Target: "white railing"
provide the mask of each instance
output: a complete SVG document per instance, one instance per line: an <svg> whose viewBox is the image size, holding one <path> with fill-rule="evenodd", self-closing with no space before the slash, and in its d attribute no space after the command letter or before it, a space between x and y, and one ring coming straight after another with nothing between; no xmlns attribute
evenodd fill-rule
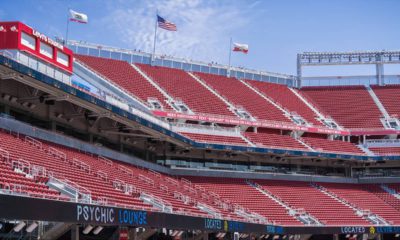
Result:
<svg viewBox="0 0 400 240"><path fill-rule="evenodd" d="M52 147L50 147L49 146L48 151L49 154L54 156L65 161L67 160L67 157L65 153L59 150Z"/></svg>
<svg viewBox="0 0 400 240"><path fill-rule="evenodd" d="M64 182L78 190L78 192L79 196L78 196L80 200L89 203L91 203L91 191L86 188L79 185L78 184L67 179L64 179Z"/></svg>
<svg viewBox="0 0 400 240"><path fill-rule="evenodd" d="M164 180L170 184L172 185L179 186L179 182L176 180L169 177L165 177Z"/></svg>
<svg viewBox="0 0 400 240"><path fill-rule="evenodd" d="M26 142L40 149L42 149L42 143L39 141L29 136L25 136L25 142Z"/></svg>
<svg viewBox="0 0 400 240"><path fill-rule="evenodd" d="M181 193L177 191L173 191L175 192L173 194L174 198L181 200L185 205L186 203L186 205L190 203L191 198L188 196Z"/></svg>
<svg viewBox="0 0 400 240"><path fill-rule="evenodd" d="M112 166L113 164L114 163L110 160L102 156L98 156L98 160L106 164L107 165Z"/></svg>
<svg viewBox="0 0 400 240"><path fill-rule="evenodd" d="M37 165L32 165L31 170L31 174L34 178L35 176L42 177L47 177L48 175L45 167Z"/></svg>
<svg viewBox="0 0 400 240"><path fill-rule="evenodd" d="M145 202L150 204L154 207L164 212L172 213L172 205L168 202L157 197L147 193L141 192L140 195L140 199Z"/></svg>
<svg viewBox="0 0 400 240"><path fill-rule="evenodd" d="M192 194L195 195L197 195L197 191L195 189L188 185L183 185L183 189L186 191L187 191Z"/></svg>
<svg viewBox="0 0 400 240"><path fill-rule="evenodd" d="M121 171L129 175L129 176L133 176L133 171L130 169L121 165L117 165L119 166L117 168Z"/></svg>
<svg viewBox="0 0 400 240"><path fill-rule="evenodd" d="M159 187L159 188L165 192L169 193L168 192L169 188L165 185L164 184L160 184Z"/></svg>
<svg viewBox="0 0 400 240"><path fill-rule="evenodd" d="M13 169L30 175L31 173L31 166L29 162L22 159L17 159L19 160L13 160L12 163L12 167Z"/></svg>
<svg viewBox="0 0 400 240"><path fill-rule="evenodd" d="M154 186L154 181L151 179L141 174L139 174L138 177L138 179L144 182L145 182L150 185Z"/></svg>
<svg viewBox="0 0 400 240"><path fill-rule="evenodd" d="M89 165L76 158L73 158L72 161L72 165L73 165L89 173L91 172L91 169Z"/></svg>
<svg viewBox="0 0 400 240"><path fill-rule="evenodd" d="M192 184L190 180L183 178L181 178L181 182L184 184L189 185L187 186L192 186Z"/></svg>
<svg viewBox="0 0 400 240"><path fill-rule="evenodd" d="M222 217L220 212L214 208L206 204L199 202L198 201L196 207L201 210L207 213L213 217L219 219L223 218Z"/></svg>
<svg viewBox="0 0 400 240"><path fill-rule="evenodd" d="M100 170L96 172L96 175L105 181L108 181L108 177L107 173L104 172Z"/></svg>
<svg viewBox="0 0 400 240"><path fill-rule="evenodd" d="M10 163L10 155L8 151L0 148L0 154L1 160L7 162L5 163Z"/></svg>
<svg viewBox="0 0 400 240"><path fill-rule="evenodd" d="M388 147L393 146L400 147L400 139L368 139L365 141L365 145L369 146L367 147L376 146L384 146Z"/></svg>
<svg viewBox="0 0 400 240"><path fill-rule="evenodd" d="M73 40L68 40L68 45L72 47L79 47L89 49L94 49L97 51L108 51L111 55L111 52L121 53L130 55L134 55L147 57L151 58L151 54L142 51L138 51L130 49L124 49L103 45ZM156 58L164 60L178 61L177 62L193 64L203 66L212 67L216 67L222 69L228 69L228 66L216 63L204 62L196 60L181 58L172 56L168 56L164 54L157 54ZM231 71L237 71L245 73L256 74L276 77L288 79L293 80L295 76L280 73L250 69L239 67L230 66Z"/></svg>
<svg viewBox="0 0 400 240"><path fill-rule="evenodd" d="M130 184L128 184L123 181L119 179L115 179L114 181L113 179L113 186L114 188L123 192L126 194L131 194L138 191L137 190L136 187Z"/></svg>
<svg viewBox="0 0 400 240"><path fill-rule="evenodd" d="M155 176L157 178L161 179L161 174L160 173L155 171L151 169L148 169L149 174Z"/></svg>

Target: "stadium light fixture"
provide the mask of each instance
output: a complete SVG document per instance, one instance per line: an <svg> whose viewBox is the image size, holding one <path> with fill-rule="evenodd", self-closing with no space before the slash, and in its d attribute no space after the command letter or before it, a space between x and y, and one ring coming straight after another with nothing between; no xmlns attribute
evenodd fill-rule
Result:
<svg viewBox="0 0 400 240"><path fill-rule="evenodd" d="M20 222L16 225L14 226L13 231L16 232L20 232L26 225L27 224L23 221Z"/></svg>
<svg viewBox="0 0 400 240"><path fill-rule="evenodd" d="M88 225L84 228L83 233L83 234L87 234L91 232L90 231L94 228L92 225Z"/></svg>
<svg viewBox="0 0 400 240"><path fill-rule="evenodd" d="M38 226L38 223L36 222L31 223L26 229L26 232L30 233L34 231Z"/></svg>
<svg viewBox="0 0 400 240"><path fill-rule="evenodd" d="M103 227L102 226L98 226L93 230L93 234L96 235L100 233L103 229Z"/></svg>
<svg viewBox="0 0 400 240"><path fill-rule="evenodd" d="M280 236L278 235L274 235L273 239L279 239Z"/></svg>
<svg viewBox="0 0 400 240"><path fill-rule="evenodd" d="M400 234L396 234L395 237L398 238L400 237Z"/></svg>

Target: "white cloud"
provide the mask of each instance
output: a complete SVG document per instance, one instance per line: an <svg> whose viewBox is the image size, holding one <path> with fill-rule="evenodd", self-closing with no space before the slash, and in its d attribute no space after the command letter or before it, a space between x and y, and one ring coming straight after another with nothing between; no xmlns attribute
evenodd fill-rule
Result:
<svg viewBox="0 0 400 240"><path fill-rule="evenodd" d="M139 49L148 52L152 52L153 44L155 20L156 9L158 9L160 15L170 21L176 23L178 30L177 32L170 32L162 29L158 29L157 40L157 53L199 60L224 62L227 58L229 42L229 38L234 31L239 31L248 24L252 15L252 8L256 6L257 2L247 5L247 2L227 1L176 0L163 0L135 2L121 1L123 7L115 8L115 6L109 6L110 12L103 20L110 32L115 32L117 37L130 48Z"/></svg>

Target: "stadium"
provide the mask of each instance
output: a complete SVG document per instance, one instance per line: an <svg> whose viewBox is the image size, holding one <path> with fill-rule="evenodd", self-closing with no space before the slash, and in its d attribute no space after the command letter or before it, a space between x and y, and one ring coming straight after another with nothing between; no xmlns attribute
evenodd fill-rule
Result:
<svg viewBox="0 0 400 240"><path fill-rule="evenodd" d="M384 65L400 63L400 51L305 52L297 54L297 76L198 61L74 40L53 39L25 21L2 21L0 28L0 239L197 239L246 239L287 240L400 239L400 75L384 75ZM376 76L303 77L304 67L369 65L376 66ZM175 32L174 24L158 16L156 27ZM71 10L71 20L87 21L86 15ZM248 45L236 43L233 50L247 53Z"/></svg>

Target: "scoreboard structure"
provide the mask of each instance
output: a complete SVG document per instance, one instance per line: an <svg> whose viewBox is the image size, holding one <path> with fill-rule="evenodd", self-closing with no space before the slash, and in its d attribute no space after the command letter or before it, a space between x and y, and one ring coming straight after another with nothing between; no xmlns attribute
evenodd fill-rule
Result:
<svg viewBox="0 0 400 240"><path fill-rule="evenodd" d="M29 26L21 22L0 22L0 50L15 50L25 52L64 71L69 75L71 75L73 70L73 52L61 44L43 34Z"/></svg>

